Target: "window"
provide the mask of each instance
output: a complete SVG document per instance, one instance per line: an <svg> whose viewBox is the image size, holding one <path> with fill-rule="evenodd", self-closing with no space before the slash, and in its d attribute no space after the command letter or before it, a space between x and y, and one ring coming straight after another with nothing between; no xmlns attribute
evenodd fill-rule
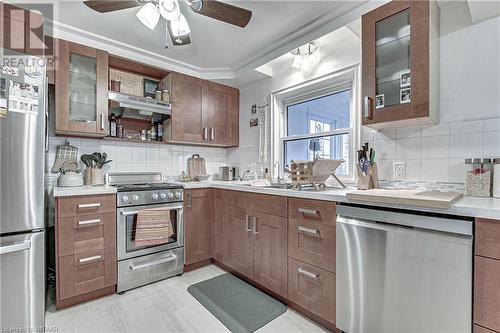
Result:
<svg viewBox="0 0 500 333"><path fill-rule="evenodd" d="M285 116L282 141L283 160L284 164L289 164L293 160L336 159L342 159L346 161L337 169L336 174L346 177L351 176L351 166L352 134L353 122L351 109L352 89L344 88L313 96L297 101L285 102L283 111Z"/></svg>

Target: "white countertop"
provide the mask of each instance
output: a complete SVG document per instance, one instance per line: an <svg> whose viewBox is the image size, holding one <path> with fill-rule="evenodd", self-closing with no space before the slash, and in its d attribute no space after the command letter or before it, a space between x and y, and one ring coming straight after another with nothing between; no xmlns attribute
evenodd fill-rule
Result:
<svg viewBox="0 0 500 333"><path fill-rule="evenodd" d="M349 192L359 191L355 188L340 189L335 189L317 192L311 191L300 191L287 189L267 188L244 185L248 182L235 182L213 181L211 182L194 182L180 183L185 189L212 188L243 191L254 193L275 195L329 201L363 204L369 206L381 206L381 204L359 201L347 200L346 194ZM454 203L447 209L441 209L401 205L390 205L384 204L383 207L417 211L421 211L444 214L459 216L500 219L500 199L496 198L463 197Z"/></svg>
<svg viewBox="0 0 500 333"><path fill-rule="evenodd" d="M105 185L97 186L87 185L76 187L53 187L53 196L56 197L76 196L87 195L109 194L113 194L117 192L116 188L111 186Z"/></svg>

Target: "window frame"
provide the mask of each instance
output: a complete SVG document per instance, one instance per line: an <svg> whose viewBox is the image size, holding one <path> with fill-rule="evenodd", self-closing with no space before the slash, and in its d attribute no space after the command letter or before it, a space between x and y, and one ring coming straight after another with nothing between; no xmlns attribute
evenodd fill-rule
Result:
<svg viewBox="0 0 500 333"><path fill-rule="evenodd" d="M354 157L356 152L356 148L359 144L360 140L359 118L360 112L359 93L360 95L359 77L360 73L358 64L333 73L302 83L298 85L275 92L271 94L271 106L272 110L271 129L272 136L271 155L272 161L279 161L281 166L285 165L289 162L284 161L285 157L285 142L303 139L309 139L337 135L349 135L350 148L349 151L349 166L347 175L338 175L339 178L346 182L354 182L355 178L355 174ZM350 127L338 129L326 132L288 136L286 132L288 123L287 114L287 107L292 105L338 93L350 89Z"/></svg>

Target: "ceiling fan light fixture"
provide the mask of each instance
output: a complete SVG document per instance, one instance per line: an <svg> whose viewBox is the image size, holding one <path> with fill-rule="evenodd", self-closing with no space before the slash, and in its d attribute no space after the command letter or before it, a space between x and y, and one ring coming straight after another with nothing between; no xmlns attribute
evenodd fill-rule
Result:
<svg viewBox="0 0 500 333"><path fill-rule="evenodd" d="M159 11L161 15L165 20L170 21L174 20L178 18L180 14L180 9L179 5L178 0L159 0L158 5Z"/></svg>
<svg viewBox="0 0 500 333"><path fill-rule="evenodd" d="M179 16L177 19L170 21L170 26L172 33L173 36L176 37L183 36L189 34L191 31L188 23L185 17L181 12Z"/></svg>
<svg viewBox="0 0 500 333"><path fill-rule="evenodd" d="M299 49L298 48L294 57L292 64L292 68L293 67L297 69L301 69L302 65L304 61L303 57L301 54Z"/></svg>
<svg viewBox="0 0 500 333"><path fill-rule="evenodd" d="M136 16L140 21L144 25L151 30L155 30L154 29L158 22L160 17L160 13L157 7L151 2L149 2L142 6L138 12L137 12Z"/></svg>

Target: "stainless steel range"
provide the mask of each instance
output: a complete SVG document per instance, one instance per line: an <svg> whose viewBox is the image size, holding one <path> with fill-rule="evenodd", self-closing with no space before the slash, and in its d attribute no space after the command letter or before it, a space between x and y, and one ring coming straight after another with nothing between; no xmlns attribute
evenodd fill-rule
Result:
<svg viewBox="0 0 500 333"><path fill-rule="evenodd" d="M107 174L107 184L117 187L117 240L118 280L117 291L121 292L182 273L184 261L183 191L182 186L163 182L162 173L121 173L116 172Z"/></svg>

